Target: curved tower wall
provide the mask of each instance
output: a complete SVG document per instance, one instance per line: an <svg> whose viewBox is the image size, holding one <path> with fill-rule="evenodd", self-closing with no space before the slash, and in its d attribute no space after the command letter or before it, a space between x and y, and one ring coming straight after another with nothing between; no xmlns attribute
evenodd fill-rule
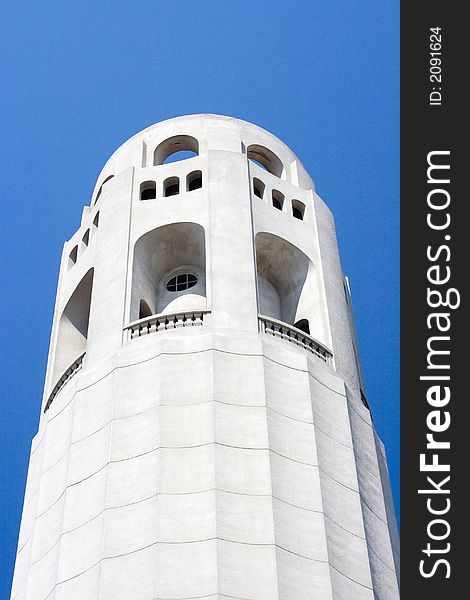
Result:
<svg viewBox="0 0 470 600"><path fill-rule="evenodd" d="M33 441L12 595L17 600L99 600L248 599L396 600L398 544L385 457L365 400L348 288L341 268L333 219L298 158L278 139L255 125L223 116L195 115L158 123L131 138L112 155L98 178L90 207L85 207L79 229L64 245L39 430ZM180 293L165 288L172 277L188 273L198 279L196 285ZM161 164L169 153L182 149L196 151L194 158Z"/></svg>

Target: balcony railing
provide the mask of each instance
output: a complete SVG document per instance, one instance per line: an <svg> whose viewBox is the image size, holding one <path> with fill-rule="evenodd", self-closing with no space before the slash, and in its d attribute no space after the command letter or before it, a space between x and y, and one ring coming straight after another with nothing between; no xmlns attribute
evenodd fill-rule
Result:
<svg viewBox="0 0 470 600"><path fill-rule="evenodd" d="M169 314L154 315L135 321L124 327L128 332L129 338L131 339L152 333L173 329L188 327L203 326L205 316L211 311L207 310L200 310L198 311L188 311Z"/></svg>
<svg viewBox="0 0 470 600"><path fill-rule="evenodd" d="M274 336L295 344L312 353L328 364L331 364L333 356L332 352L327 348L309 335L291 325L260 314L258 319L259 325L259 331L266 334Z"/></svg>
<svg viewBox="0 0 470 600"><path fill-rule="evenodd" d="M48 410L52 402L59 392L72 377L81 369L85 352L84 352L71 364L60 378L54 387L48 399L44 409L44 413Z"/></svg>

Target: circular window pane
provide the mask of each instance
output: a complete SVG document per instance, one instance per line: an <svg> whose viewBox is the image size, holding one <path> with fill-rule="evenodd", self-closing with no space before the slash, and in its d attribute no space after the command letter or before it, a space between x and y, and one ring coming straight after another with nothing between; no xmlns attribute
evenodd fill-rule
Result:
<svg viewBox="0 0 470 600"><path fill-rule="evenodd" d="M173 292L179 291L183 291L192 287L196 285L197 281L197 277L193 274L185 273L176 276L170 279L167 283L166 287L168 291Z"/></svg>

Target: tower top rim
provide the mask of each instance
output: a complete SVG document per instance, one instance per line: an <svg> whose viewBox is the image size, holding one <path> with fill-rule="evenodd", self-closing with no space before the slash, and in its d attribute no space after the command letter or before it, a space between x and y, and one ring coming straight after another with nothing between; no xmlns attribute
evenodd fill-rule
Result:
<svg viewBox="0 0 470 600"><path fill-rule="evenodd" d="M274 138L279 142L284 145L289 152L294 153L285 142L269 130L257 124L250 121L229 115L225 115L217 113L189 113L187 114L174 116L158 121L135 133L116 149L116 151L127 143L144 134L147 134L151 132L156 128L174 123L177 124L191 121L197 119L203 120L208 122L216 120L220 120L229 123L238 123L242 126L246 126L253 127Z"/></svg>
<svg viewBox="0 0 470 600"><path fill-rule="evenodd" d="M313 180L294 151L276 135L256 124L240 118L225 115L209 113L195 113L175 116L152 124L131 136L115 149L102 168L96 182L92 197L95 197L102 183L108 178L130 166L139 167L154 164L154 154L159 145L178 136L191 141L190 145L198 147L198 153L210 150L226 150L246 152L250 147L259 149L264 153L268 152L287 169L296 171L295 178L303 189L315 189Z"/></svg>

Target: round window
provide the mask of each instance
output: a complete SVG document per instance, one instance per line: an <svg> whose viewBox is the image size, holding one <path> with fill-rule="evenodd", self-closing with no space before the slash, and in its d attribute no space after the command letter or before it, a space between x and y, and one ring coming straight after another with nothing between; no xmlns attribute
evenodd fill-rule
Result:
<svg viewBox="0 0 470 600"><path fill-rule="evenodd" d="M196 285L197 281L197 277L195 275L187 273L183 273L173 277L168 281L166 287L168 291L172 292L176 292L186 290Z"/></svg>

